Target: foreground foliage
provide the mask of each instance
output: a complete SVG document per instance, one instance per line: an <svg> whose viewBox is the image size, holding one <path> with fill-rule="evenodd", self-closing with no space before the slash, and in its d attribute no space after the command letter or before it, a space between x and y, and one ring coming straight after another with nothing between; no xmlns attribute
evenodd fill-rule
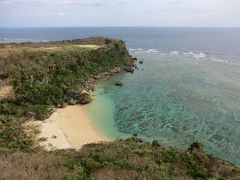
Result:
<svg viewBox="0 0 240 180"><path fill-rule="evenodd" d="M186 152L178 151L171 149L166 149L160 146L153 146L147 143L142 142L139 138L134 137L126 140L119 140L110 143L94 144L86 145L83 149L78 152L73 150L53 152L49 153L41 153L32 155L20 153L9 156L0 155L0 172L4 172L2 178L45 179L165 179L236 179L236 180L240 178L240 170L229 163L210 156L205 153L202 146L197 143L193 144Z"/></svg>

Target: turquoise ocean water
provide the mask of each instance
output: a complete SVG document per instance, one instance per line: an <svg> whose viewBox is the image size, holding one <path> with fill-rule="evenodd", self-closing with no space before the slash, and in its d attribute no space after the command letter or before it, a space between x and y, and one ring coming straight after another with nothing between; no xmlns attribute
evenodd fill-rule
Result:
<svg viewBox="0 0 240 180"><path fill-rule="evenodd" d="M238 163L240 159L240 95L239 91L240 87L240 64L232 63L222 60L217 60L201 53L195 54L190 52L186 53L173 52L167 53L148 51L131 51L132 54L140 59L144 59L144 65L139 65L139 69L133 74L126 73L118 75L98 85L94 97L94 102L88 108L89 115L97 126L111 139L130 136L134 133L138 133L144 139L149 141L156 139L166 146L171 146L183 149L187 148L192 142L197 141L204 144L208 152L216 156ZM118 80L124 81L123 87L117 87L113 84Z"/></svg>
<svg viewBox="0 0 240 180"><path fill-rule="evenodd" d="M0 42L19 41L42 41L79 38L91 36L105 36L124 39L131 54L145 61L139 65L134 74L126 73L117 75L98 85L93 95L94 101L86 107L89 115L96 126L110 139L127 137L134 133L138 133L143 138L148 141L156 139L163 145L186 149L192 142L197 141L203 143L209 153L240 165L240 49L240 28L234 28L26 28L14 29L4 28L0 30ZM118 87L114 85L117 80L123 81L123 87Z"/></svg>

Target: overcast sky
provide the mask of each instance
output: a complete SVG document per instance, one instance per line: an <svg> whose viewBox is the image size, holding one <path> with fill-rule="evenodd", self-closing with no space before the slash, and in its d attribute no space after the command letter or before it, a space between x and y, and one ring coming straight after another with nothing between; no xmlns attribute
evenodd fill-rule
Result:
<svg viewBox="0 0 240 180"><path fill-rule="evenodd" d="M217 27L240 26L240 0L0 0L0 27L19 27L32 26L36 27L75 26L169 26L189 26L193 27L200 26L212 26Z"/></svg>

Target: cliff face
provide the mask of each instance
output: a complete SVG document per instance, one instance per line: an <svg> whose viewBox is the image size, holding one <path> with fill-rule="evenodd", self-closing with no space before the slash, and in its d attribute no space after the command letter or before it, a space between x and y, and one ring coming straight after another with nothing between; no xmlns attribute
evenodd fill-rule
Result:
<svg viewBox="0 0 240 180"><path fill-rule="evenodd" d="M40 43L2 44L0 48L0 79L3 89L4 85L13 86L15 96L9 99L0 101L0 114L6 115L10 114L17 117L28 116L35 114L40 118L51 111L51 106L57 106L62 107L64 103L68 103L73 100L69 95L73 91L76 93L81 91L81 84L91 77L112 69L115 67L119 67L131 64L131 59L125 47L125 43L120 40L101 38L90 38L88 39L67 41Z"/></svg>

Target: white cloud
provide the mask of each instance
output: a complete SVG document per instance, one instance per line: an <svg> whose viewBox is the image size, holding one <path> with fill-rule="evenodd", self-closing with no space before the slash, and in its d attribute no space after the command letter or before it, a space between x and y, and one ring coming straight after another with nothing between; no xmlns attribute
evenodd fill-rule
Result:
<svg viewBox="0 0 240 180"><path fill-rule="evenodd" d="M214 26L240 26L240 0L0 0L0 20L4 19L6 23L15 23L20 22L24 19L28 20L29 24L38 22L51 21L45 18L47 16L51 17L53 22L59 22L61 26L71 22L73 26L106 25L114 26L115 25L119 26L123 25L144 26ZM38 13L38 19L33 19ZM45 16L44 18L40 19L41 16ZM59 20L59 16L61 16L61 21ZM41 26L45 26L42 23Z"/></svg>
<svg viewBox="0 0 240 180"><path fill-rule="evenodd" d="M63 16L67 14L64 12L59 12L57 13L59 16Z"/></svg>
<svg viewBox="0 0 240 180"><path fill-rule="evenodd" d="M107 0L93 0L89 1L85 0L2 0L4 1L0 2L3 5L38 5L49 6L66 5L74 5L91 6L99 6L103 5L116 3L118 4L122 4L126 3L126 1L120 0L115 1Z"/></svg>

